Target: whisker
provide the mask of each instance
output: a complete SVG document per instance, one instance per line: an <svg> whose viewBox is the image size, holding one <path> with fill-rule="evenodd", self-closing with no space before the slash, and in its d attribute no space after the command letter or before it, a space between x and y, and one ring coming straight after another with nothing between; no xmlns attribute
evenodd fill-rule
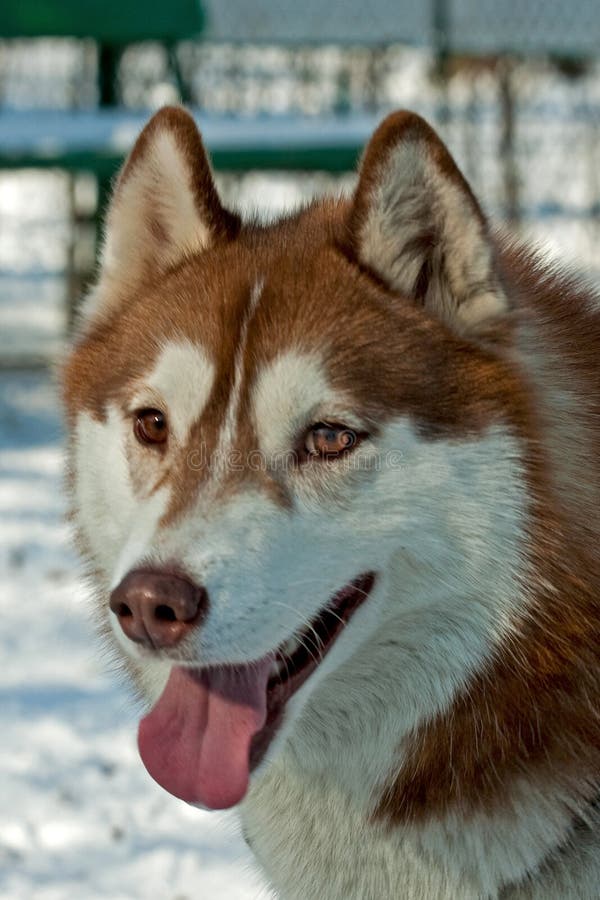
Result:
<svg viewBox="0 0 600 900"><path fill-rule="evenodd" d="M314 636L314 641L312 641L314 648L318 654L318 659L314 654L312 650L306 645L303 634L303 630L296 629L292 635L292 639L298 641L299 645L304 649L317 665L323 658L323 653L325 645L319 636L311 620L306 617L303 617L304 632L311 632ZM291 611L297 616L298 612L294 607L281 601L274 601L275 604L287 610ZM281 655L287 657L286 653Z"/></svg>

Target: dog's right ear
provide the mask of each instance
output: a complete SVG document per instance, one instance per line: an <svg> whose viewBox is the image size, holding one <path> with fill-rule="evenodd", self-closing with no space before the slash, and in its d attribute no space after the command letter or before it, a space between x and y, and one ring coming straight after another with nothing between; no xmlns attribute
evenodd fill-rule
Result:
<svg viewBox="0 0 600 900"><path fill-rule="evenodd" d="M108 209L101 257L99 282L86 302L83 311L84 320L109 315L146 281L154 280L186 256L200 252L218 240L233 238L239 229L239 218L223 208L217 193L207 155L194 120L183 108L165 107L154 115L138 138L118 177Z"/></svg>

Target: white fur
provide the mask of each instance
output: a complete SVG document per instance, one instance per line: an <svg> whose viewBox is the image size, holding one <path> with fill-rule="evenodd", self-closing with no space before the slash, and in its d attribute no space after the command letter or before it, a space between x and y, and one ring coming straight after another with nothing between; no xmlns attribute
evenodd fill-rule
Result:
<svg viewBox="0 0 600 900"><path fill-rule="evenodd" d="M574 855L557 856L551 865L543 863L547 853L563 843L570 825L569 809L560 797L549 798L527 783L509 804L509 812L487 817L479 813L466 821L450 816L419 829L414 827L391 827L371 821L369 805L358 806L355 796L316 772L309 777L297 756L287 752L272 763L262 783L250 793L242 807L244 831L256 857L267 872L279 900L302 900L316 896L325 900L362 900L366 898L414 900L577 900L597 900L598 840L584 838Z"/></svg>
<svg viewBox="0 0 600 900"><path fill-rule="evenodd" d="M169 501L166 488L153 493L147 498L136 497L131 481L130 462L127 457L127 442L130 426L116 406L108 405L105 421L97 421L87 413L80 413L75 430L74 447L77 476L76 480L77 524L88 551L109 590L114 589L128 571L145 556L152 542L156 543L157 527ZM124 636L111 613L109 618L117 640L127 653L138 655L138 650Z"/></svg>
<svg viewBox="0 0 600 900"><path fill-rule="evenodd" d="M123 438L122 418L116 406L109 406L105 421L98 421L85 411L79 414L74 435L74 457L76 477L76 493L77 523L95 563L110 577L110 572L115 564L136 511L135 499L130 477Z"/></svg>
<svg viewBox="0 0 600 900"><path fill-rule="evenodd" d="M136 504L136 516L134 520L126 523L127 527L123 535L123 545L113 572L111 582L111 589L115 589L122 579L129 571L145 559L150 553L150 548L156 545L157 539L160 535L159 526L168 506L169 494L168 489L162 488Z"/></svg>
<svg viewBox="0 0 600 900"><path fill-rule="evenodd" d="M370 198L369 209L361 230L359 253L361 260L384 278L393 290L411 297L424 261L424 250L418 253L411 249L411 242L425 231L432 230L436 236L436 247L430 248L432 267L430 286L424 301L429 310L466 330L471 330L506 311L506 297L495 283L491 248L471 201L462 189L441 172L431 159L424 141L399 141L382 166L380 176Z"/></svg>
<svg viewBox="0 0 600 900"><path fill-rule="evenodd" d="M346 419L348 399L333 392L328 382L322 360L316 355L288 349L260 371L253 390L253 415L255 427L260 437L261 447L269 457L292 449L294 439L301 429L319 421L322 415L336 416L346 414L345 422L351 426L353 422Z"/></svg>
<svg viewBox="0 0 600 900"><path fill-rule="evenodd" d="M129 280L137 276L135 265L151 263L163 269L174 263L185 254L198 252L207 247L210 241L210 232L197 207L191 187L191 173L173 134L164 130L156 132L151 146L119 185L110 211L102 261L103 273L118 278L125 277ZM154 239L147 219L156 216L160 225L166 229L166 241ZM150 245L141 239L139 228ZM156 253L154 261L149 256Z"/></svg>
<svg viewBox="0 0 600 900"><path fill-rule="evenodd" d="M99 283L89 295L83 308L83 324L87 325L99 315L108 316L128 293L139 287L151 274L159 274L184 257L204 250L211 242L210 230L203 210L199 208L191 186L192 174L173 133L166 129L155 132L151 143L129 172L118 184L107 215L107 224L101 262L101 277Z"/></svg>
<svg viewBox="0 0 600 900"><path fill-rule="evenodd" d="M202 348L186 340L175 342L169 342L163 348L153 370L136 392L131 403L132 408L156 408L167 413L170 430L177 441L182 445L187 438L191 427L200 416L209 398L214 383L215 368L213 363Z"/></svg>

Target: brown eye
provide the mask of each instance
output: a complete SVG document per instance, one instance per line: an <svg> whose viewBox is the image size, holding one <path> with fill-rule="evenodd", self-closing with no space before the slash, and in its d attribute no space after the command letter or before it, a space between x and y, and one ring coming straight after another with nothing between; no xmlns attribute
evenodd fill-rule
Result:
<svg viewBox="0 0 600 900"><path fill-rule="evenodd" d="M351 429L342 425L331 425L324 423L318 423L309 429L305 437L304 448L309 457L330 458L338 457L355 447L359 440L359 435Z"/></svg>
<svg viewBox="0 0 600 900"><path fill-rule="evenodd" d="M156 409L144 409L137 412L134 423L134 432L136 437L140 443L147 444L162 444L167 440L168 430L166 419L163 413Z"/></svg>

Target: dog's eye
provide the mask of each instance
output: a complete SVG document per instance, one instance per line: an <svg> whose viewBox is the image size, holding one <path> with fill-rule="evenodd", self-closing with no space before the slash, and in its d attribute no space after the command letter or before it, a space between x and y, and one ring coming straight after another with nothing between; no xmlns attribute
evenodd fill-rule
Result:
<svg viewBox="0 0 600 900"><path fill-rule="evenodd" d="M162 412L156 409L143 409L136 412L134 423L134 434L140 443L157 445L162 444L166 441L168 434L168 428L166 418Z"/></svg>
<svg viewBox="0 0 600 900"><path fill-rule="evenodd" d="M308 457L313 457L329 459L341 456L356 446L360 439L360 434L344 425L334 425L323 423L317 423L307 431L304 441L304 450Z"/></svg>

